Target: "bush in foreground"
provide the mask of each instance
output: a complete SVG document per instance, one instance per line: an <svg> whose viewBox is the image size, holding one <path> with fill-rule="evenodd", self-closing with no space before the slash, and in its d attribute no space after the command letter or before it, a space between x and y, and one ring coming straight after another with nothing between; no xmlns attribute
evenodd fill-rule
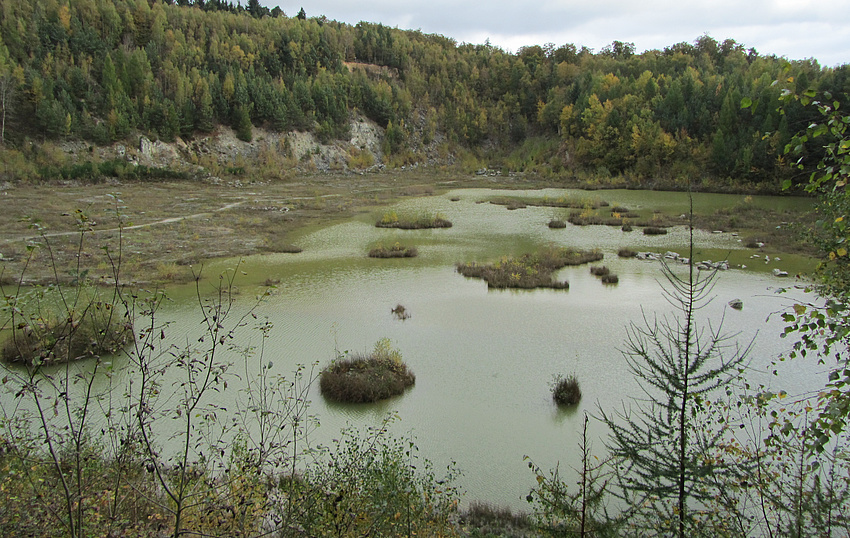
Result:
<svg viewBox="0 0 850 538"><path fill-rule="evenodd" d="M664 235L668 233L668 231L666 228L657 226L648 226L643 229L643 235Z"/></svg>
<svg viewBox="0 0 850 538"><path fill-rule="evenodd" d="M577 378L573 375L565 377L557 376L552 388L553 400L559 405L576 405L580 400L582 395Z"/></svg>
<svg viewBox="0 0 850 538"><path fill-rule="evenodd" d="M384 338L377 342L372 352L366 355L355 354L350 357L337 359L320 373L320 388L322 395L331 400L347 403L363 403L374 402L401 394L415 383L415 376L402 361L400 351L392 348L389 339Z"/></svg>

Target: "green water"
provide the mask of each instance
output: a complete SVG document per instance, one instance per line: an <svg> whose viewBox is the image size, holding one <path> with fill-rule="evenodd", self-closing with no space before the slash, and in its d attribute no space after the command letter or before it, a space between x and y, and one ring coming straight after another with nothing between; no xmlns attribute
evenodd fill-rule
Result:
<svg viewBox="0 0 850 538"><path fill-rule="evenodd" d="M687 229L678 226L665 236L650 236L599 225L552 230L546 224L559 210L532 207L514 211L480 201L498 194L558 197L562 191L507 192L467 189L430 197L403 200L391 208L400 213L440 213L455 224L450 229L406 231L374 228L379 212L326 227L304 231L291 241L304 249L303 253L255 256L242 261L236 275L235 312L243 312L254 305L267 280L279 281L272 294L261 301L255 313L274 324L261 357L252 357L249 368L272 361L273 371L287 375L297 364L328 363L338 350L368 351L377 339L388 337L417 377L416 385L403 396L373 405L326 404L315 386L311 391L312 410L322 425L311 435L314 443L330 442L344 426L378 425L388 412L397 412L401 419L392 426L396 434L414 433L421 452L440 469L454 459L464 472L465 503L476 499L525 509L524 498L535 481L522 456L527 455L544 470L560 463L562 472L578 463L576 446L584 414L614 409L642 394L620 353L629 323L671 311L660 289L660 263L616 257L618 248L687 252ZM754 339L750 380L795 392L823 386L824 378L812 363L784 362L777 377L768 373L769 365L789 344L777 336L783 327L777 313L789 304L789 296L776 294L778 287L794 285L794 280L776 278L768 271L775 267L794 273L812 266L808 260L782 255L780 261L750 263L753 269L720 272L712 302L699 313L702 321L720 322L744 345ZM602 249L605 264L620 277L617 286L605 286L583 266L563 269L556 277L570 281L570 290L492 291L480 280L462 278L453 268L460 261L492 261L506 254L519 254L547 244ZM199 332L198 302L192 285L169 289L171 299L157 315L172 322L165 341L180 345L195 341ZM677 193L606 191L597 195L630 208L663 208L669 212L687 211L687 196ZM747 263L751 254L733 235L698 232L696 259L730 259L734 264ZM584 397L576 409L560 410L552 403L549 386L555 374L576 374ZM371 246L397 242L418 247L418 258L398 260L369 259L366 254ZM742 198L703 194L694 199L698 206L731 206ZM594 451L602 456L604 431L596 421L590 421ZM260 344L259 333L247 327L238 331L240 345ZM210 277L235 266L237 259L206 265L204 274ZM754 197L754 204L802 203L795 199ZM402 322L390 312L399 303L412 315ZM745 307L739 311L726 307L728 300L742 299ZM241 358L235 353L228 358L240 368Z"/></svg>

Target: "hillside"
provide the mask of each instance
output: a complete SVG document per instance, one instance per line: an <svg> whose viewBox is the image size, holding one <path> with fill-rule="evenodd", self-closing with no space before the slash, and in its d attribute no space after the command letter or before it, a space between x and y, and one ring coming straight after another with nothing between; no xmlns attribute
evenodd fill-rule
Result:
<svg viewBox="0 0 850 538"><path fill-rule="evenodd" d="M396 168L414 165L457 166L467 172L483 168L640 187L679 184L688 178L713 189L774 190L790 173L780 157L792 133L809 123L809 112L793 102L781 112L777 100L784 87L796 92L811 88L841 97L848 88L847 68L823 69L813 60L793 61L762 55L730 39L719 42L709 36L636 55L633 45L616 41L597 53L575 44L526 46L513 54L488 45L458 44L450 38L363 22L353 26L319 17L288 17L283 12L218 2L178 2L176 6L155 0L7 0L0 11L0 99L3 176L6 180L72 179L73 167L92 159L125 159L121 147L143 161L153 149L160 153L150 164L209 176L247 167L269 178L290 170L368 170L380 165Z"/></svg>

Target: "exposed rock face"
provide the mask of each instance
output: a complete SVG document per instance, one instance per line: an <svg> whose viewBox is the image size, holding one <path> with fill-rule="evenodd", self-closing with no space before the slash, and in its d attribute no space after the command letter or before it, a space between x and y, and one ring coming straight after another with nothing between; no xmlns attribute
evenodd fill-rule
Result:
<svg viewBox="0 0 850 538"><path fill-rule="evenodd" d="M230 127L220 126L212 133L198 136L190 141L178 139L173 142L154 141L143 135L138 138L138 142L129 146L117 143L109 146L94 146L82 141L69 141L59 145L66 153L85 159L95 156L103 160L119 159L135 164L153 167L167 167L180 170L193 170L202 174L204 163L215 162L224 167L236 166L272 156L281 160L289 160L293 167L306 171L341 171L349 169L352 155L366 152L372 159L365 159L380 168L384 158L382 148L385 132L378 124L362 115L356 115L350 120L350 140L334 140L327 143L320 142L313 133L295 131L287 133L270 132L254 126L252 142L246 142L238 139ZM436 164L437 144L433 141L426 147L418 143L424 164ZM418 142L420 138L418 133L414 133L410 140Z"/></svg>
<svg viewBox="0 0 850 538"><path fill-rule="evenodd" d="M151 141L145 136L140 136L139 149L141 156L149 158L152 158L153 154L153 145Z"/></svg>

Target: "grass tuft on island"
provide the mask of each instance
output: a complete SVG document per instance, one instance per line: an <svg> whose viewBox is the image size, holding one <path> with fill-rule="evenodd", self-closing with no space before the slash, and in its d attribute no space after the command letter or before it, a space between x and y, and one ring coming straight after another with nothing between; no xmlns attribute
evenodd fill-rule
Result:
<svg viewBox="0 0 850 538"><path fill-rule="evenodd" d="M370 403L401 394L415 383L415 376L402 361L400 351L392 347L389 339L383 338L376 343L372 352L368 354L357 354L339 357L321 372L319 383L321 392L324 397L334 401L346 403Z"/></svg>
<svg viewBox="0 0 850 538"><path fill-rule="evenodd" d="M418 256L418 251L416 247L402 245L398 242L388 248L383 245L380 245L370 250L368 256L374 258L409 258Z"/></svg>
<svg viewBox="0 0 850 538"><path fill-rule="evenodd" d="M536 252L523 255L519 258L503 256L498 262L491 264L479 264L475 262L460 263L456 265L457 271L464 276L484 279L490 288L508 288L529 289L538 288L569 289L569 283L554 280L553 272L567 266L579 265L603 259L603 254L597 250L589 251L578 250L562 247L547 247Z"/></svg>
<svg viewBox="0 0 850 538"><path fill-rule="evenodd" d="M400 216L394 211L388 211L382 215L381 219L376 222L375 226L381 228L394 228L410 230L417 229L450 228L453 224L438 212L436 215Z"/></svg>

